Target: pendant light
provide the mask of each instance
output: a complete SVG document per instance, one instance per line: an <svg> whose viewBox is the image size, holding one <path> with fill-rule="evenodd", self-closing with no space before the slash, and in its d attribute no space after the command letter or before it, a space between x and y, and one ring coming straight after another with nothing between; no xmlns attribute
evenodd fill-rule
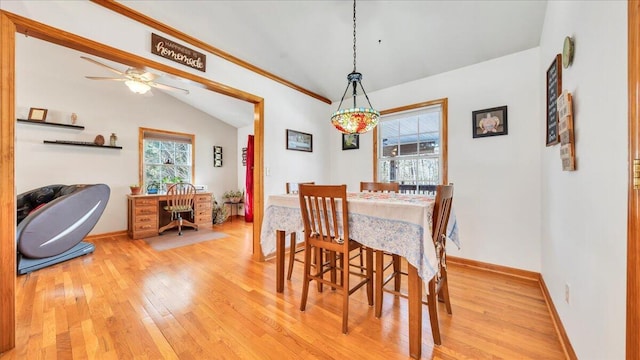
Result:
<svg viewBox="0 0 640 360"><path fill-rule="evenodd" d="M353 7L353 71L347 76L348 84L344 92L337 111L332 114L331 119L332 125L341 132L347 134L358 134L367 132L373 129L377 124L381 113L372 107L368 97L362 85L362 74L356 71L356 1L354 0ZM357 89L359 84L370 108L359 108L356 103ZM340 109L344 100L349 87L352 87L353 108L345 109Z"/></svg>

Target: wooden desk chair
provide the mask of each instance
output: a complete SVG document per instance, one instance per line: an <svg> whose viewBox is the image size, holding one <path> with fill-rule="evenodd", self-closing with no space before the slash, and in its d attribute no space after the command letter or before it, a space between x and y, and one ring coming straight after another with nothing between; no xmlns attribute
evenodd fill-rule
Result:
<svg viewBox="0 0 640 360"><path fill-rule="evenodd" d="M324 284L342 290L343 296L343 311L342 332L346 334L348 330L348 312L349 296L366 284L369 305L373 305L373 253L370 248L366 248L366 270L364 274L357 272L351 272L349 268L348 254L353 250L361 248L361 244L349 238L348 210L346 192L346 185L300 185L299 194L301 213L304 222L305 246L304 275L302 296L300 310L305 311L309 288L309 283L313 280L317 281L320 286ZM350 285L350 275L359 277L363 279L352 287ZM311 272L311 256L313 249L316 259L315 272ZM325 251L329 259L326 266L321 260ZM341 281L337 281L336 276L338 270L341 274ZM340 214L343 220L341 226L338 225L338 218ZM325 273L330 273L330 279L325 278ZM322 286L318 289L322 291Z"/></svg>
<svg viewBox="0 0 640 360"><path fill-rule="evenodd" d="M178 227L178 235L182 235L182 227L185 226L191 227L198 231L198 225L182 218L182 213L189 212L192 219L194 215L194 202L196 191L195 187L191 184L187 183L178 183L171 186L167 191L167 204L163 209L171 213L171 222L165 226L161 227L158 232L160 234L169 228Z"/></svg>
<svg viewBox="0 0 640 360"><path fill-rule="evenodd" d="M295 261L303 263L303 260L297 258L296 255L300 252L304 251L304 246L299 248L297 247L296 234L294 231L290 235L289 260L287 276L287 280L291 279L293 269L293 265ZM300 184L315 184L315 182L292 183L286 182L286 194L298 194L298 188Z"/></svg>
<svg viewBox="0 0 640 360"><path fill-rule="evenodd" d="M437 303L439 296L444 303L448 314L452 314L448 288L448 281L446 265L446 233L447 225L450 215L453 196L453 184L448 185L437 185L436 190L436 196L432 218L432 238L436 251L438 262L436 275L429 281L428 286L427 303L434 342L437 345L441 344L437 308ZM375 316L381 317L382 300L376 297ZM398 291L390 291L405 298L407 294L403 294ZM383 290L378 288L379 280L376 283L376 291Z"/></svg>

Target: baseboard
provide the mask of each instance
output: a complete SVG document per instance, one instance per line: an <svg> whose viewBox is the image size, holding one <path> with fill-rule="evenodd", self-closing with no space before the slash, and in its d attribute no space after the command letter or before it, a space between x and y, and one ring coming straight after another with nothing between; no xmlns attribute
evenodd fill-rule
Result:
<svg viewBox="0 0 640 360"><path fill-rule="evenodd" d="M508 275L531 280L539 282L540 278L540 273L504 266L487 263L474 260L467 259L446 255L447 263L476 268L484 270Z"/></svg>
<svg viewBox="0 0 640 360"><path fill-rule="evenodd" d="M542 292L554 326L564 352L567 359L573 360L577 360L577 357L564 328L543 278L540 273L499 265L451 256L447 256L447 263L462 266L471 267L487 271L504 274L510 276L527 279L538 282Z"/></svg>
<svg viewBox="0 0 640 360"><path fill-rule="evenodd" d="M99 234L89 235L83 240L93 240L108 237L127 235L127 230L120 230L122 231L118 231L105 233Z"/></svg>

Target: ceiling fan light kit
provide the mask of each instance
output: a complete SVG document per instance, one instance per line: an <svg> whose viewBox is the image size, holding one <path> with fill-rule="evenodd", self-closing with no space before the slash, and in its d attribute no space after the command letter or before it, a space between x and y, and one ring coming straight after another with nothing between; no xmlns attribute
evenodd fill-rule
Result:
<svg viewBox="0 0 640 360"><path fill-rule="evenodd" d="M108 80L124 82L127 87L133 92L137 94L146 94L152 87L172 91L180 91L186 94L190 94L188 90L173 86L159 83L154 81L159 75L136 68L130 68L123 72L112 67L82 55L81 58L100 66L104 67L120 76L121 77L103 77L87 76L85 77L91 80Z"/></svg>
<svg viewBox="0 0 640 360"><path fill-rule="evenodd" d="M354 0L353 7L353 71L347 76L348 84L344 92L337 111L332 114L331 119L332 125L341 132L347 134L356 134L365 133L373 129L378 124L380 113L372 107L368 97L362 85L362 74L356 71L356 0ZM341 110L340 108L344 100L349 87L352 87L353 108L345 109ZM369 108L357 107L356 101L358 84L369 105Z"/></svg>

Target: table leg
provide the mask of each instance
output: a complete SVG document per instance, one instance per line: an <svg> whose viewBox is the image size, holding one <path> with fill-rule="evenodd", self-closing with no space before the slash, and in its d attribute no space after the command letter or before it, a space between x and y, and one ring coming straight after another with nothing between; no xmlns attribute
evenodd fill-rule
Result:
<svg viewBox="0 0 640 360"><path fill-rule="evenodd" d="M410 356L415 359L420 359L421 355L422 323L422 279L418 276L417 269L412 265L408 263L408 286L409 318L409 340Z"/></svg>
<svg viewBox="0 0 640 360"><path fill-rule="evenodd" d="M375 301L374 300L375 308L375 317L380 319L381 315L382 305L383 292L382 290L384 278L384 266L383 262L384 258L382 250L376 250L375 280L375 287L374 291Z"/></svg>
<svg viewBox="0 0 640 360"><path fill-rule="evenodd" d="M285 232L281 230L276 230L276 292L282 293L284 289L284 265L285 249Z"/></svg>

